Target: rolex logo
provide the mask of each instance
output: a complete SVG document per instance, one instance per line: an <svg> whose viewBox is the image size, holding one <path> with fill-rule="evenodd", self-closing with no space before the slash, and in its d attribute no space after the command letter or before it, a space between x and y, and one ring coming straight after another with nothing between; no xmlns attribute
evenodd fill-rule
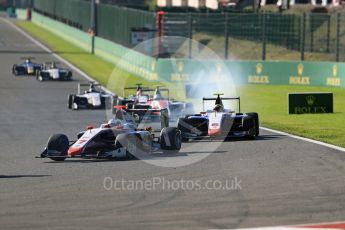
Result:
<svg viewBox="0 0 345 230"><path fill-rule="evenodd" d="M306 98L307 103L310 107L311 106L315 103L316 98L314 96L310 95L309 94Z"/></svg>
<svg viewBox="0 0 345 230"><path fill-rule="evenodd" d="M259 62L256 66L256 74L260 75L261 74L263 69L263 65L260 63Z"/></svg>
<svg viewBox="0 0 345 230"><path fill-rule="evenodd" d="M299 75L302 75L304 70L304 68L303 64L298 64L297 67L297 71Z"/></svg>
<svg viewBox="0 0 345 230"><path fill-rule="evenodd" d="M179 63L178 64L178 70L179 72L183 72L184 66L185 65L181 62Z"/></svg>
<svg viewBox="0 0 345 230"><path fill-rule="evenodd" d="M336 77L337 75L337 65L333 65L332 72L333 73L333 77Z"/></svg>

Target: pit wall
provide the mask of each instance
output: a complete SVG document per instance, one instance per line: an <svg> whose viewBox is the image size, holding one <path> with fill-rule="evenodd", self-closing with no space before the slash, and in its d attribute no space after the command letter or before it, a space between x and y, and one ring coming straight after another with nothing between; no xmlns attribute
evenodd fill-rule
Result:
<svg viewBox="0 0 345 230"><path fill-rule="evenodd" d="M329 62L273 61L241 61L219 60L211 60L167 59L156 59L142 54L107 40L99 37L95 37L94 46L96 55L106 60L115 64L122 69L129 72L149 80L156 80L164 82L195 82L195 78L213 81L234 81L236 84L291 85L345 87L345 63ZM33 11L32 22L54 33L64 39L74 44L87 51L91 51L91 45L92 39L87 33L37 13Z"/></svg>

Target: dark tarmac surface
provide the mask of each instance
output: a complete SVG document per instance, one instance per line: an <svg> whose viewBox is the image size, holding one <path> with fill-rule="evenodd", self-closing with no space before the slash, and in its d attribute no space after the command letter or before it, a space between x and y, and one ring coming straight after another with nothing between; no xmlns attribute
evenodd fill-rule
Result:
<svg viewBox="0 0 345 230"><path fill-rule="evenodd" d="M210 142L206 141L186 143L179 154L172 155L154 154L143 160L121 161L101 161L70 159L62 163L56 163L48 159L34 159L40 153L50 135L54 133L66 133L71 139L89 123L97 125L106 120L105 111L71 111L67 109L67 94L77 91L77 81L85 81L74 72L75 82L37 82L34 77L14 77L11 73L12 64L21 62L20 56L34 56L38 62L55 60L50 53L44 51L0 19L0 147L0 229L160 229L164 228L171 229L189 228L196 229L223 228L240 228L338 221L345 219L345 153L314 144L272 133L263 131L258 139L253 141ZM136 189L130 186L130 179L137 183ZM145 188L139 183L149 181ZM156 183L156 187L148 186L150 182ZM120 182L112 182L125 180L123 188ZM183 187L181 180L188 181ZM206 189L206 181L211 181Z"/></svg>

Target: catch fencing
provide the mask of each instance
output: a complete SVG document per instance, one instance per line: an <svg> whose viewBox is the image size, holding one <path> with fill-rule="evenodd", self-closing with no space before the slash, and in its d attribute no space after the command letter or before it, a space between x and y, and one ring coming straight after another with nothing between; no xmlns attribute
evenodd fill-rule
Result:
<svg viewBox="0 0 345 230"><path fill-rule="evenodd" d="M163 34L170 36L183 36L197 41L215 51L217 55L225 59L256 60L307 60L330 61L344 61L345 57L344 53L345 49L345 13L331 13L333 14L319 13L286 14L274 13L228 13L221 13L211 14L203 13L165 13L162 19L163 23ZM179 44L164 44L167 50L173 54L178 48ZM193 53L189 53L187 57L193 57Z"/></svg>

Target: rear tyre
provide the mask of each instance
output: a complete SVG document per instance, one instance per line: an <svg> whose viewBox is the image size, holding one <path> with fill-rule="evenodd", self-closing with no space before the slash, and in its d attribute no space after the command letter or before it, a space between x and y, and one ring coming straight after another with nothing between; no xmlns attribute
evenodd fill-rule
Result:
<svg viewBox="0 0 345 230"><path fill-rule="evenodd" d="M72 72L70 72L72 71L68 72L67 79L65 80L70 81L72 80Z"/></svg>
<svg viewBox="0 0 345 230"><path fill-rule="evenodd" d="M255 136L259 136L259 131L260 133L259 128L259 118L258 113L252 112L248 113L245 113L248 115L254 118L255 122Z"/></svg>
<svg viewBox="0 0 345 230"><path fill-rule="evenodd" d="M171 150L178 151L181 149L182 143L181 131L177 128L171 127L165 127L167 128L163 128L160 135L160 143L161 149L166 150Z"/></svg>
<svg viewBox="0 0 345 230"><path fill-rule="evenodd" d="M249 139L255 139L256 135L255 136L256 131L255 126L255 119L253 117L249 116L245 117L244 116L243 123L243 127L244 131L248 131L248 135L246 137Z"/></svg>
<svg viewBox="0 0 345 230"><path fill-rule="evenodd" d="M64 161L66 158L67 154L69 147L69 141L66 135L62 134L57 134L53 135L49 138L47 146L47 156L51 159L55 161ZM51 151L56 151L53 153L48 153Z"/></svg>

